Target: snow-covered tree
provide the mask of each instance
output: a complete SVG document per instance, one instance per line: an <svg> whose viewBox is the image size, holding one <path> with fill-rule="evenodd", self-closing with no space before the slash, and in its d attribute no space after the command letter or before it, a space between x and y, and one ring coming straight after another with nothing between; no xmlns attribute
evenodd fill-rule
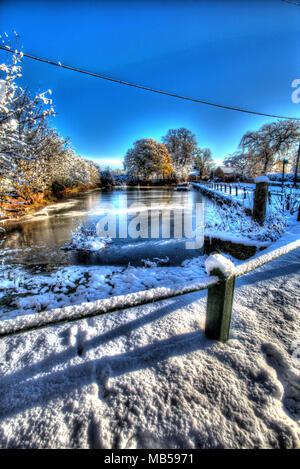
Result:
<svg viewBox="0 0 300 469"><path fill-rule="evenodd" d="M51 188L55 195L57 195L67 188L74 188L80 186L95 187L100 185L100 168L90 161L88 161L77 155L71 147L67 139L63 139L57 135L54 135L50 143L51 144L49 153L45 162L44 155L42 159L45 165L45 173L47 176L47 182L46 187Z"/></svg>
<svg viewBox="0 0 300 469"><path fill-rule="evenodd" d="M285 120L283 121L278 121L263 125L258 131L251 131L246 133L242 138L240 145L243 153L247 153L250 160L251 160L252 176L255 176L264 173L271 172L278 159L285 158L287 153L299 142L300 134L300 123L292 120Z"/></svg>
<svg viewBox="0 0 300 469"><path fill-rule="evenodd" d="M1 96L0 103L0 171L1 179L0 184L1 214L3 210L10 210L7 205L15 203L10 199L15 195L18 186L28 183L24 173L26 169L37 157L35 152L41 128L43 127L42 121L54 112L52 107L46 109L44 105L51 104L51 100L46 97L47 92L37 94L33 99L17 84L17 80L22 76L22 69L21 65L23 54L15 48L13 54L7 52L7 63L0 63ZM11 44L8 40L8 46L2 38L1 39L3 44L9 49L11 49Z"/></svg>
<svg viewBox="0 0 300 469"><path fill-rule="evenodd" d="M165 145L153 139L150 138L146 139L142 139L135 142L133 148L128 150L125 157L124 164L124 168L130 178L140 178L148 180L153 177L164 179L166 179L172 174L173 170L171 163L171 158Z"/></svg>
<svg viewBox="0 0 300 469"><path fill-rule="evenodd" d="M224 166L234 169L236 173L242 177L251 176L252 173L253 175L254 170L252 167L253 160L252 155L247 154L249 153L244 153L240 151L238 151L234 153L229 155L225 158L223 162Z"/></svg>
<svg viewBox="0 0 300 469"><path fill-rule="evenodd" d="M178 129L171 129L168 131L166 136L162 137L162 140L171 155L173 168L176 174L179 178L186 178L188 173L192 166L194 161L194 154L197 147L197 143L195 139L195 136L192 132L185 128L180 128Z"/></svg>
<svg viewBox="0 0 300 469"><path fill-rule="evenodd" d="M214 165L213 159L212 158L212 154L210 149L206 148L205 149L197 148L194 153L195 160L194 161L194 167L198 170L200 174L200 179L204 176L209 174Z"/></svg>
<svg viewBox="0 0 300 469"><path fill-rule="evenodd" d="M77 155L71 147L68 139L64 139L53 129L49 127L48 118L54 114L50 90L40 93L33 97L28 90L23 90L16 82L21 76L22 69L21 65L23 54L16 48L12 48L11 42L2 40L3 44L10 50L14 50L14 53L7 52L7 62L0 64L0 197L1 207L0 216L3 211L16 210L16 203L22 203L15 198L20 197L26 201L32 202L34 193L48 189L57 194L67 188L78 186L94 187L100 185L100 170L91 162L85 160Z"/></svg>

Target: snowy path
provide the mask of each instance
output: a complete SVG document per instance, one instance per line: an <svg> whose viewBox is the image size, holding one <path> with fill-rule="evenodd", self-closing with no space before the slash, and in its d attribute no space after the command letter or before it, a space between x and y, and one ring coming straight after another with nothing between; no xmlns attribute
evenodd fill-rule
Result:
<svg viewBox="0 0 300 469"><path fill-rule="evenodd" d="M292 359L293 341L300 338L299 310L300 264L300 249L237 280L230 342L225 345L206 339L203 332L205 315L206 292L195 293L145 306L80 321L76 326L65 324L6 338L0 340L1 379L0 386L0 447L162 448L207 448L300 447L300 367Z"/></svg>

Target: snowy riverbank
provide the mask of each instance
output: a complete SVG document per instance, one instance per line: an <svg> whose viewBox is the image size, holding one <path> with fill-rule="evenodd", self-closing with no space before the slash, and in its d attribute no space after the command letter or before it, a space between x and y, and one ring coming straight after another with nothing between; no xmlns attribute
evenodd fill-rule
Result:
<svg viewBox="0 0 300 469"><path fill-rule="evenodd" d="M48 310L97 300L158 287L171 287L206 279L205 263L206 255L191 259L186 259L181 266L162 266L167 259L152 261L144 260L144 267L124 266L83 266L75 265L54 268L52 272L44 271L39 267L29 271L23 265L0 265L0 320L10 319L16 317ZM285 235L270 245L265 253L300 237L300 225L294 216L290 218ZM107 242L92 235L83 239L81 230L72 239L78 249L96 249L105 247ZM253 243L259 247L268 246L268 244L235 235L224 231L219 238L253 245ZM217 236L218 232L207 230L208 236ZM241 262L227 255L237 266Z"/></svg>

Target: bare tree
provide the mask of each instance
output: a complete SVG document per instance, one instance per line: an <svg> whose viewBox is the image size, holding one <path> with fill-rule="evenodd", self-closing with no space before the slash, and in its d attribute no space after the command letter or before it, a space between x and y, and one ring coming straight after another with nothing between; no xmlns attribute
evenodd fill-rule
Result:
<svg viewBox="0 0 300 469"><path fill-rule="evenodd" d="M271 170L276 161L294 146L300 137L300 125L297 121L289 120L277 121L263 126L257 131L251 131L246 133L242 138L240 144L240 148L250 156L252 161L252 167L255 173L266 173Z"/></svg>
<svg viewBox="0 0 300 469"><path fill-rule="evenodd" d="M213 168L214 164L212 157L212 154L210 149L206 148L205 149L197 148L194 153L195 159L194 163L194 167L198 170L200 174L200 178L201 178L206 175L209 174L210 170Z"/></svg>
<svg viewBox="0 0 300 469"><path fill-rule="evenodd" d="M249 175L247 174L252 174L252 167L253 159L251 154L238 151L234 153L225 158L223 162L224 166L234 169L236 173L243 177Z"/></svg>
<svg viewBox="0 0 300 469"><path fill-rule="evenodd" d="M194 153L196 149L197 145L194 134L186 128L175 129L170 129L166 136L162 137L163 142L167 148L170 154L172 159L172 163L175 173L180 177L186 177L189 170L192 166L194 159Z"/></svg>

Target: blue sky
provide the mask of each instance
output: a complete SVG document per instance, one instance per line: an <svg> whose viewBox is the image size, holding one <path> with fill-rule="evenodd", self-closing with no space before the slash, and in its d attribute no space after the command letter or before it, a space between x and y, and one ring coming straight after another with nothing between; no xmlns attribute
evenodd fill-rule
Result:
<svg viewBox="0 0 300 469"><path fill-rule="evenodd" d="M201 99L262 112L300 117L300 105L291 101L291 82L300 76L300 8L279 0L241 1L124 1L71 1L45 1L23 2L2 0L0 4L0 31L10 33L14 28L21 37L24 52L123 80ZM272 119L223 110L155 94L79 74L33 61L24 58L22 85L28 85L32 91L51 89L57 115L51 122L64 137L69 136L76 152L84 157L98 161L104 166L121 167L121 162L127 150L138 139L151 137L159 140L171 128L186 127L196 134L198 145L212 149L213 157L219 161L235 150L244 132L259 127ZM0 62L5 61L5 53L0 50Z"/></svg>

